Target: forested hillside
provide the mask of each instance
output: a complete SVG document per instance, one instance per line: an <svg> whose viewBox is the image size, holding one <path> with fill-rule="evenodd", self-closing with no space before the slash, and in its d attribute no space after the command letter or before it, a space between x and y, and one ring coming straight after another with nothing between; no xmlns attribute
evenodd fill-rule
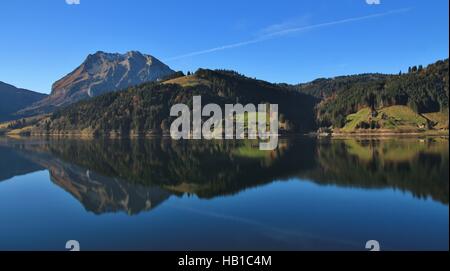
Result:
<svg viewBox="0 0 450 271"><path fill-rule="evenodd" d="M342 132L386 130L398 132L413 132L431 130L448 130L448 111L449 77L448 72L449 64L448 59L424 67L420 66L410 67L407 73L394 75L370 74L337 77L330 79L318 79L309 83L297 85L275 84L246 77L234 71L200 69L193 74L177 73L158 82L147 83L117 92L107 94L83 101L62 109L41 121L31 129L31 134L74 134L120 136L158 134L167 133L174 118L169 116L171 105L182 103L192 106L192 96L202 96L202 104L213 103L220 104L223 110L225 104L265 104L270 103L279 105L279 125L282 133L303 133L315 131L321 127L338 129Z"/></svg>
<svg viewBox="0 0 450 271"><path fill-rule="evenodd" d="M118 92L110 93L75 104L56 112L50 117L40 122L32 133L56 134L116 135L122 136L160 133L167 132L173 119L169 116L171 106L180 102L192 106L192 96L201 95L203 105L210 103L215 103L220 105L240 103L244 105L248 103L259 104L270 103L279 105L280 121L280 127L288 132L306 132L315 130L314 108L318 102L317 98L281 86L258 80L252 79L231 71L199 69L195 74L176 78L163 83L148 83Z"/></svg>
<svg viewBox="0 0 450 271"><path fill-rule="evenodd" d="M346 124L346 117L350 114L355 113L364 108L367 107L374 111L378 108L388 107L395 105L403 105L409 107L415 112L421 114L425 113L438 112L444 113L448 112L449 78L449 60L439 61L424 68L421 66L410 67L408 73L395 75L389 75L371 74L340 77L333 79L322 79L314 81L310 83L296 86L297 90L317 96L323 99L316 110L318 125L324 127L332 126L337 128L342 127Z"/></svg>

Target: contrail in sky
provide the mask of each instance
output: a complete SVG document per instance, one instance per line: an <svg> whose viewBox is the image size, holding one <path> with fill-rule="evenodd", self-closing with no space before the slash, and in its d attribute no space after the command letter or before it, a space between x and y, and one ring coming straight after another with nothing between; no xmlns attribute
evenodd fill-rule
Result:
<svg viewBox="0 0 450 271"><path fill-rule="evenodd" d="M409 11L412 8L406 8L402 9L399 9L365 16L349 18L335 21L304 26L291 28L267 34L254 39L221 46L199 51L189 53L165 59L165 61L171 61L191 57L211 53L219 51L231 49L241 47L248 45L262 42L268 40L294 33L319 28L354 22L375 18L382 17L395 14L402 13Z"/></svg>

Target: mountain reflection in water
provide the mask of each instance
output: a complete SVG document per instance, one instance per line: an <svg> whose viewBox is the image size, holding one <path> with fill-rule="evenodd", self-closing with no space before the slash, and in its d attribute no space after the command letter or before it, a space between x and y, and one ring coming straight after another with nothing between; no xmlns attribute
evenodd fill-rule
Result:
<svg viewBox="0 0 450 271"><path fill-rule="evenodd" d="M98 214L113 212L125 212L130 215L150 210L163 202L171 196L192 195L206 199L236 194L243 190L281 180L311 181L321 185L330 185L368 189L397 189L411 194L417 198L428 198L446 205L449 201L449 175L448 138L361 139L319 139L305 138L280 139L278 150L270 151L259 151L257 141L173 141L169 139L133 140L84 140L58 139L29 141L9 139L0 139L0 182L16 176L48 168L51 181L75 197L88 211Z"/></svg>

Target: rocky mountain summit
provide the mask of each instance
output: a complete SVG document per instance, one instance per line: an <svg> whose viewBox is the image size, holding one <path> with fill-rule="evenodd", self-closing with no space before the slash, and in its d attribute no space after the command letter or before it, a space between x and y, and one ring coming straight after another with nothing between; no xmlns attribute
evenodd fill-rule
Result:
<svg viewBox="0 0 450 271"><path fill-rule="evenodd" d="M82 64L73 71L57 81L53 84L51 93L47 98L42 100L23 110L23 113L31 112L36 113L52 112L55 107L65 106L78 101L105 93L119 90L146 82L158 80L173 74L173 70L156 58L150 55L143 54L137 51L131 51L124 54L116 53L108 53L99 51L94 54L90 54Z"/></svg>

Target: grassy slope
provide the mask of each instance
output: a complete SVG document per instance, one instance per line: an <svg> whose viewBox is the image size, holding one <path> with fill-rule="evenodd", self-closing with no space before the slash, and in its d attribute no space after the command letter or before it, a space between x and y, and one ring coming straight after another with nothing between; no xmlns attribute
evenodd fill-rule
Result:
<svg viewBox="0 0 450 271"><path fill-rule="evenodd" d="M447 111L448 112L443 112L427 113L423 114L425 117L435 124L434 128L439 129L448 129L449 125L448 127L449 121L448 123L449 117L449 112Z"/></svg>
<svg viewBox="0 0 450 271"><path fill-rule="evenodd" d="M18 120L23 120L25 121L23 125L17 125L17 127L13 128L10 127L10 125L14 125L16 122L15 120L11 121L8 121L0 123L0 134L15 135L24 135L29 134L32 130L35 124L40 121L49 116L45 115L38 115L36 116L28 117L20 119Z"/></svg>
<svg viewBox="0 0 450 271"><path fill-rule="evenodd" d="M369 129L360 129L363 123L369 124L375 121L378 125L377 129L396 131L394 132L418 131L427 129L427 119L432 120L434 129L440 129L445 127L446 124L448 128L448 116L444 113L429 113L424 116L418 114L408 107L398 105L396 106L392 106L379 109L376 116L371 116L371 110L368 108L364 108L353 114L348 115L346 119L346 125L340 130L344 132L350 132L358 130L371 130Z"/></svg>
<svg viewBox="0 0 450 271"><path fill-rule="evenodd" d="M188 75L190 76L186 76L180 77L163 82L163 84L177 84L182 86L185 87L201 85L204 85L209 86L210 84L210 82L206 80L198 78L194 75Z"/></svg>
<svg viewBox="0 0 450 271"><path fill-rule="evenodd" d="M343 128L342 130L348 131L356 129L356 127L360 122L365 121L368 119L370 113L370 109L368 108L364 108L362 109L356 113L348 115L346 119L346 124Z"/></svg>

